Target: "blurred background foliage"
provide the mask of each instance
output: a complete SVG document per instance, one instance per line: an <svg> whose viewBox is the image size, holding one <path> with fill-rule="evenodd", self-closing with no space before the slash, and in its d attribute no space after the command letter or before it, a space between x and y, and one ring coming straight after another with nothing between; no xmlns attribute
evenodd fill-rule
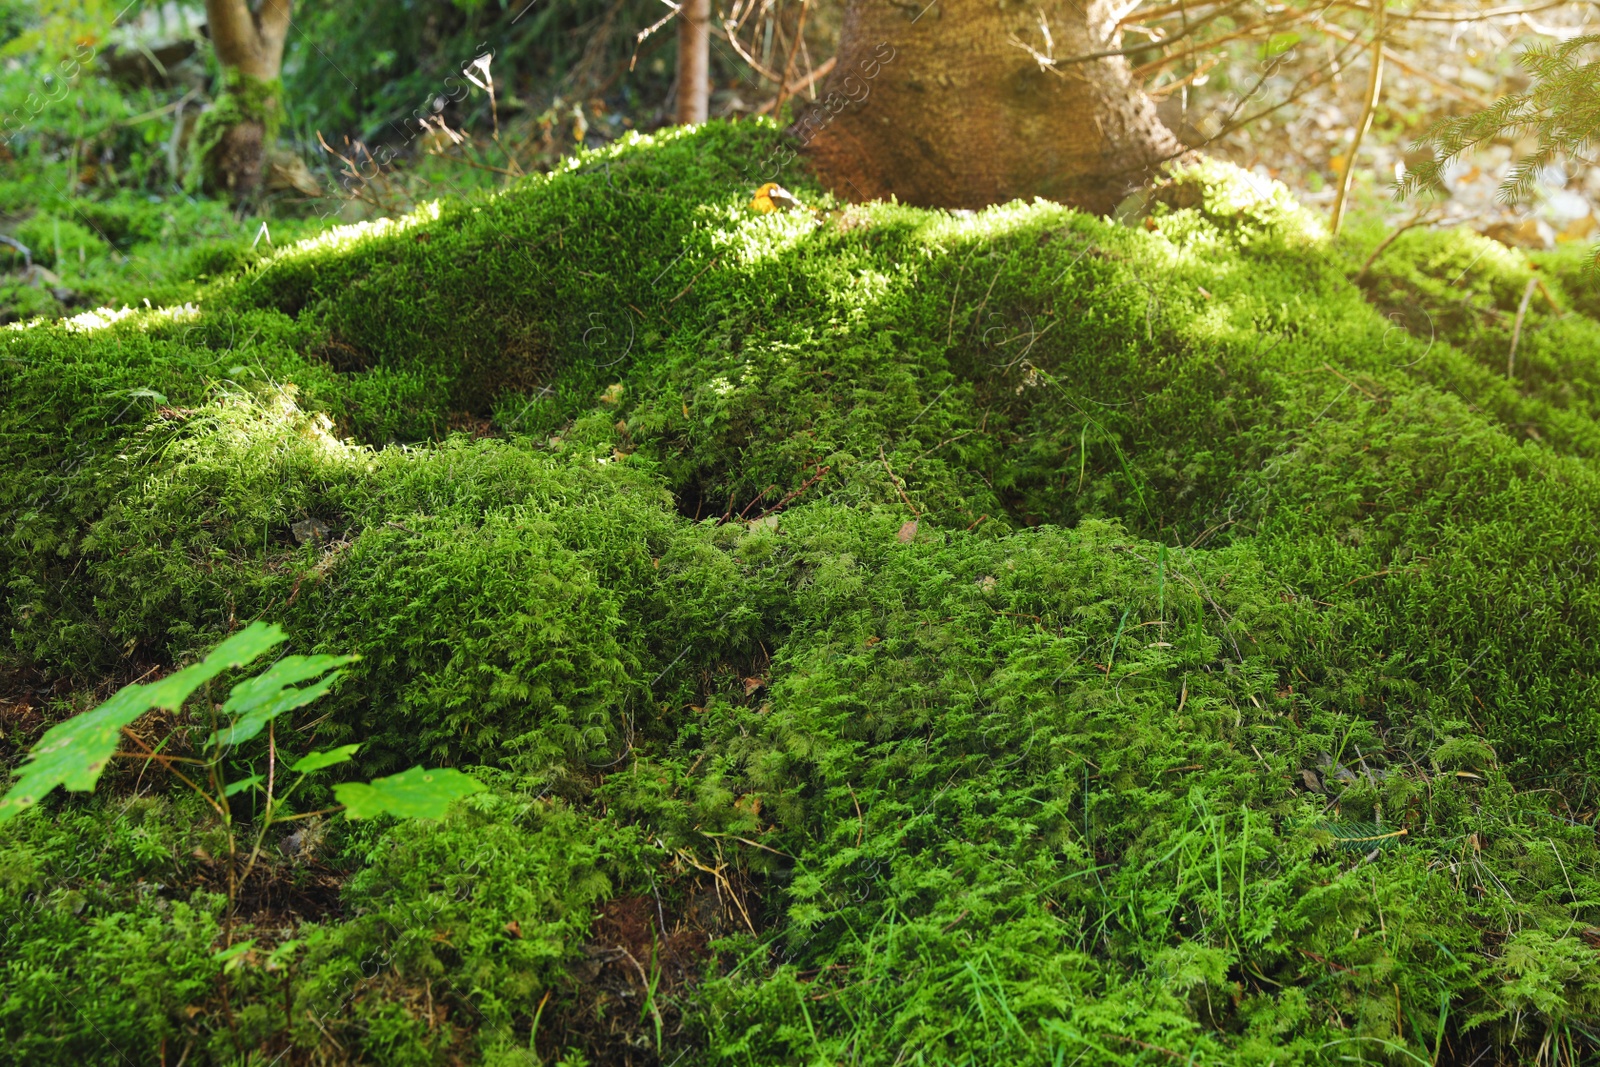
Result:
<svg viewBox="0 0 1600 1067"><path fill-rule="evenodd" d="M404 212L425 199L491 188L554 165L563 155L671 122L678 34L656 0L402 0L378 5L306 0L295 5L283 74L287 120L261 196L235 208L199 196L190 145L197 122L221 88L199 0L0 0L0 231L30 250L0 249L0 320L57 314L192 279L225 262L234 266L312 226ZM1118 23L1130 67L1171 128L1188 143L1289 186L1308 207L1327 209L1344 168L1355 166L1355 210L1400 225L1413 206L1392 203L1393 184L1435 158L1415 141L1438 123L1462 122L1532 83L1516 58L1525 46L1584 33L1592 6L1535 4L1536 16L1481 1L1415 0L1391 11L1382 31L1386 70L1370 133L1350 161L1377 23L1364 3L1198 2L1136 6ZM1516 206L1496 196L1518 161L1539 150L1539 130L1489 123L1467 151L1427 174L1438 199L1419 205L1421 224L1464 223L1505 243L1540 249L1596 235L1600 169L1572 166L1571 152L1554 153ZM719 118L772 112L782 71L793 71L792 109L814 106L838 38L844 0L727 0L712 9L710 114Z"/></svg>

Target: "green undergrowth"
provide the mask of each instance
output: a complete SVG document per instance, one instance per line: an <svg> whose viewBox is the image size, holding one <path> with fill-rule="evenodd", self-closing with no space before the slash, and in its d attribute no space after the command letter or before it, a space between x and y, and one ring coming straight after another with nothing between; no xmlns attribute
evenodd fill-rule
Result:
<svg viewBox="0 0 1600 1067"><path fill-rule="evenodd" d="M1549 443L1559 451L1595 459L1600 444L1594 432L1600 409L1600 380L1592 357L1600 343L1594 276L1586 250L1577 244L1530 256L1469 232L1412 230L1403 234L1377 256L1361 281L1374 304L1396 330L1432 343L1448 343L1470 358L1407 369L1469 399L1517 438ZM1360 243L1376 249L1376 235ZM1523 309L1523 325L1518 329L1518 311Z"/></svg>
<svg viewBox="0 0 1600 1067"><path fill-rule="evenodd" d="M782 179L816 209L758 216L746 204L782 144L770 125L717 124L593 152L501 194L326 233L191 289L177 307L5 330L0 423L11 669L67 692L186 660L249 619L281 622L299 651L360 652L341 688L279 735L289 750L361 740L358 774L426 762L471 767L495 788L437 825L327 831L279 844L244 919L253 947L228 956L203 816L166 797L162 774L125 768L103 798L61 800L5 829L3 1029L21 1062L188 1062L1077 1063L1580 1062L1598 1050L1600 867L1593 826L1600 688L1595 378L1600 344L1577 274L1547 263L1508 379L1503 351L1531 266L1472 235L1408 233L1350 283L1377 236L1334 248L1286 194L1211 163L1177 176L1127 227L1038 201L968 215L832 202L798 172ZM43 725L89 699L33 688L34 717L4 727L13 762Z"/></svg>
<svg viewBox="0 0 1600 1067"><path fill-rule="evenodd" d="M165 85L130 84L113 76L105 36L116 13L7 3L0 10L0 47L7 51L0 84L0 233L23 244L31 257L0 244L0 323L59 317L99 306L181 303L199 282L229 274L259 259L261 253L321 227L301 216L343 206L333 199L285 204L278 196L245 217L229 204L183 192L188 149L182 126L203 106L182 76ZM37 37L44 19L79 23L52 45ZM28 262L48 273L25 271Z"/></svg>
<svg viewBox="0 0 1600 1067"><path fill-rule="evenodd" d="M22 256L6 245L0 248L0 309L0 323L66 318L94 308L178 304L191 297L197 285L235 274L261 261L276 247L321 227L315 220L290 218L266 220L251 218L240 222L224 204L177 195L138 195L120 192L98 198L84 195L67 196L54 184L37 189L29 182L21 193L0 179L0 231L28 247L34 264L50 273L29 275Z"/></svg>

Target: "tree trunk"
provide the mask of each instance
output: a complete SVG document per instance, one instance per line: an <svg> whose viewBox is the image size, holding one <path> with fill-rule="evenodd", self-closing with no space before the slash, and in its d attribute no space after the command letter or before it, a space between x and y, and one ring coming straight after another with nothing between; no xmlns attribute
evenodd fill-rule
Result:
<svg viewBox="0 0 1600 1067"><path fill-rule="evenodd" d="M207 183L241 200L253 194L261 184L267 154L281 120L279 77L293 0L263 0L253 13L245 0L206 0L208 27L217 57L224 70L224 91L196 136L197 152Z"/></svg>
<svg viewBox="0 0 1600 1067"><path fill-rule="evenodd" d="M685 125L706 122L709 111L709 34L710 0L683 0L678 16L679 43L678 62L678 83L676 105L676 122Z"/></svg>
<svg viewBox="0 0 1600 1067"><path fill-rule="evenodd" d="M1108 0L1040 0L1024 4L1013 0L849 0L837 60L822 106L795 124L819 174L839 196L861 200L891 197L915 205L974 209L1015 198L1046 197L1105 214L1161 164L1185 151L1157 116L1153 103L1134 86L1124 57L1076 58L1120 48L1116 22L1133 4Z"/></svg>

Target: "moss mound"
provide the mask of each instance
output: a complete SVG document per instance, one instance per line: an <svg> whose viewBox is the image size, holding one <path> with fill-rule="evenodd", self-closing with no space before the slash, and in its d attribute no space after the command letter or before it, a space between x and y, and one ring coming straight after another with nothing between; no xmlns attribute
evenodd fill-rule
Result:
<svg viewBox="0 0 1600 1067"><path fill-rule="evenodd" d="M224 910L205 816L135 770L93 800L68 798L4 829L4 1032L17 1062L265 1062L926 1063L1502 1061L1600 1051L1600 877L1591 786L1600 785L1599 411L1600 335L1562 261L1547 263L1508 378L1509 327L1533 265L1472 235L1408 233L1349 281L1380 236L1337 251L1286 195L1215 164L1181 174L1127 227L1038 201L961 216L883 204L844 207L786 176L814 211L755 216L745 206L777 131L739 123L632 140L490 199L437 204L407 219L332 231L196 289L188 306L5 329L0 426L11 669L24 696L4 739L14 761L45 722L92 698L81 686L180 662L254 617L282 622L298 647L364 654L337 695L305 711L285 750L362 739L366 773L426 760L476 767L496 788L434 826L318 830L282 843L240 918L250 952L219 956Z"/></svg>

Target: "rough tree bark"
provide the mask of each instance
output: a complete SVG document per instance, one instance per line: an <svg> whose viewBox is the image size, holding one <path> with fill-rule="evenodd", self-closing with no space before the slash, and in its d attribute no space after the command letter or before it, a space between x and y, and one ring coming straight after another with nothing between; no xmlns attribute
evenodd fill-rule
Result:
<svg viewBox="0 0 1600 1067"><path fill-rule="evenodd" d="M224 69L225 90L211 113L212 117L206 132L197 131L201 161L209 182L240 198L250 196L260 186L268 152L281 117L279 83L285 42L290 23L292 0L262 0L253 12L245 0L205 0L209 30L217 58Z"/></svg>
<svg viewBox="0 0 1600 1067"><path fill-rule="evenodd" d="M680 124L697 124L707 121L709 110L709 36L710 0L683 0L678 16L678 85L676 103L676 121Z"/></svg>
<svg viewBox="0 0 1600 1067"><path fill-rule="evenodd" d="M1020 197L1043 196L1104 214L1164 161L1180 156L1184 148L1158 118L1153 104L1133 83L1124 57L1076 58L1120 48L1116 23L1138 0L914 0L848 0L836 66L824 89L833 103L796 124L819 175L842 197L860 200L890 197L921 206L976 208Z"/></svg>

